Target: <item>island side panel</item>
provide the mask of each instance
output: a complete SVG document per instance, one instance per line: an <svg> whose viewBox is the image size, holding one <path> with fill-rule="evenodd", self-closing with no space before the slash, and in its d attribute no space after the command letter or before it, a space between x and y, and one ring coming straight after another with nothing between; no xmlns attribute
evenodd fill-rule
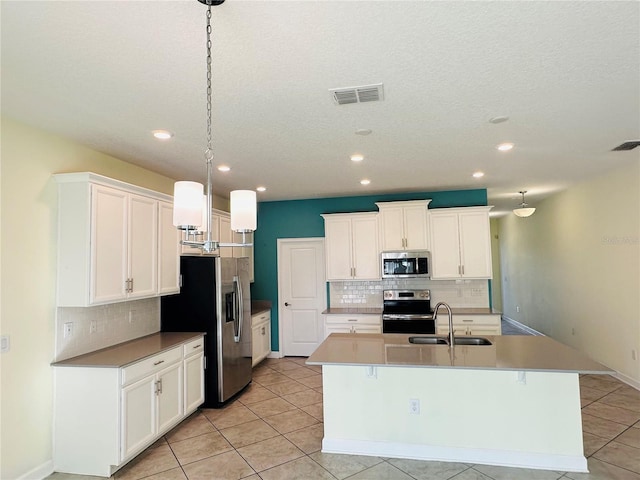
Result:
<svg viewBox="0 0 640 480"><path fill-rule="evenodd" d="M588 471L583 451L578 373L540 372L520 372L495 370L323 365L324 426L323 452L328 452L464 462L571 471ZM411 414L409 410L410 398L420 401L420 414Z"/></svg>

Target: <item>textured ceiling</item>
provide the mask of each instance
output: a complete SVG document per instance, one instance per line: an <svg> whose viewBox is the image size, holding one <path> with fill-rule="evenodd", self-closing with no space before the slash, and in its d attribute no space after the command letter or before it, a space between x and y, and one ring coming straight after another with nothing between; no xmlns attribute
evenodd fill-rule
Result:
<svg viewBox="0 0 640 480"><path fill-rule="evenodd" d="M527 201L534 206L544 196L640 157L640 149L624 152L609 151L624 141L640 138L640 2L460 1L228 1L213 10L214 151L216 164L229 164L232 172L215 175L214 192L224 196L230 189L268 187L259 200L272 200L415 191L486 188L496 212L506 212L519 202L518 190L528 189ZM1 1L2 42L2 110L5 115L69 138L106 153L178 179L204 180L205 110L205 6L195 1ZM383 82L385 98L382 102L336 106L327 90ZM157 142L149 132L163 128L176 133L171 141ZM517 146L509 153L498 152L494 145L509 141ZM357 165L349 160L351 153L362 153L366 159ZM509 116L507 123L491 124L490 117ZM373 130L370 136L354 135L361 128ZM470 177L477 169L486 172L481 180ZM358 183L363 177L372 180L366 188Z"/></svg>

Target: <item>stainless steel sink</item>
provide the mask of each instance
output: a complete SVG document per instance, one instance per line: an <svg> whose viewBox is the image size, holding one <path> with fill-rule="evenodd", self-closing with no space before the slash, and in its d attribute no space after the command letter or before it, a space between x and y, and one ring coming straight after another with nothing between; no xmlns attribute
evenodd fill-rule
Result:
<svg viewBox="0 0 640 480"><path fill-rule="evenodd" d="M427 336L413 336L409 338L409 342L413 344L434 345L448 345L448 341L445 337ZM464 345L481 346L492 345L492 342L486 338L482 337L460 336L462 337L455 337L455 345Z"/></svg>
<svg viewBox="0 0 640 480"><path fill-rule="evenodd" d="M472 337L462 336L460 337L455 337L454 341L456 345L476 345L480 346L485 345L493 345L487 338L481 337Z"/></svg>
<svg viewBox="0 0 640 480"><path fill-rule="evenodd" d="M448 345L446 338L442 337L428 336L414 336L409 338L409 342L415 344L439 345Z"/></svg>

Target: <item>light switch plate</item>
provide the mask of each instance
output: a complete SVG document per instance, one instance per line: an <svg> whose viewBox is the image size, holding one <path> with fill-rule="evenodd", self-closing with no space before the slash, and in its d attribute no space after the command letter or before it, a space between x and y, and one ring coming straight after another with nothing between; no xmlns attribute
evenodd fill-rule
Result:
<svg viewBox="0 0 640 480"><path fill-rule="evenodd" d="M0 353L4 353L9 351L10 349L10 337L7 335L2 335L0 338Z"/></svg>

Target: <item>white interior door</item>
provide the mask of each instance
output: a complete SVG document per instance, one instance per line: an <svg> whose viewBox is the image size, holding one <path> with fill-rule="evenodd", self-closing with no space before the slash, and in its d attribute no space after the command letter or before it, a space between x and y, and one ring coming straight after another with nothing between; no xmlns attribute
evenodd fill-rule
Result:
<svg viewBox="0 0 640 480"><path fill-rule="evenodd" d="M307 239L278 239L278 302L280 341L280 352L282 356L309 356L323 340L323 321L321 313L326 307L326 288L323 238L311 238Z"/></svg>

